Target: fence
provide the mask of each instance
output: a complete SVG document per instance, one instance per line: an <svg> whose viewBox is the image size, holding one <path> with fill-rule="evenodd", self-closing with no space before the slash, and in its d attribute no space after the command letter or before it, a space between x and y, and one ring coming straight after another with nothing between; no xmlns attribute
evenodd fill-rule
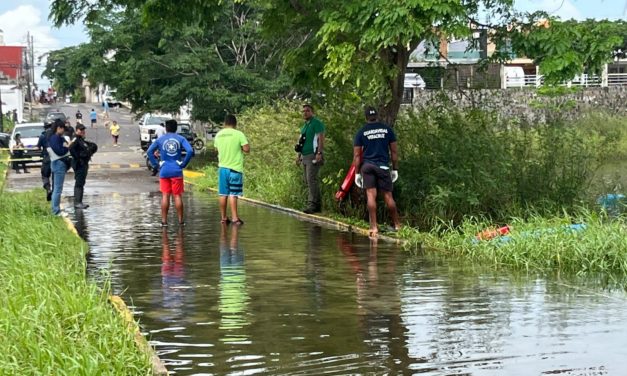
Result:
<svg viewBox="0 0 627 376"><path fill-rule="evenodd" d="M607 74L607 82L605 85L601 76L584 74L576 77L570 81L562 83L563 86L594 87L627 86L627 73L619 73L615 74ZM506 77L506 88L523 87L541 87L544 81L542 75L526 75L523 77Z"/></svg>

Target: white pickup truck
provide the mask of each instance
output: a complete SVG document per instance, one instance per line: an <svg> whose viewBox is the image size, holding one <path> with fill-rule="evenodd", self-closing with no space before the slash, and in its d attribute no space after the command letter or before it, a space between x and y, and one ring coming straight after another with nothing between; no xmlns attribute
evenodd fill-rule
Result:
<svg viewBox="0 0 627 376"><path fill-rule="evenodd" d="M172 119L172 117L164 115L156 115L154 116L148 116L142 119L139 126L140 132L140 145L142 150L147 150L151 142L151 137L157 130L157 129L161 128L161 124L165 124L166 121Z"/></svg>

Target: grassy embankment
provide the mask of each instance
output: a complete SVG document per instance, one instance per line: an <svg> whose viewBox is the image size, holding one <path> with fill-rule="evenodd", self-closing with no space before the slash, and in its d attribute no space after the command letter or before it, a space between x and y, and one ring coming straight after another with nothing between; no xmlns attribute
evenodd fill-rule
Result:
<svg viewBox="0 0 627 376"><path fill-rule="evenodd" d="M2 283L0 290L0 325L2 329L0 339L0 368L2 374L21 375L147 375L151 373L149 357L138 350L131 332L127 328L122 318L116 313L108 302L108 292L87 281L85 274L87 245L70 231L63 219L51 216L48 206L39 192L19 193L0 192L0 247L2 254L0 261L0 279ZM4 182L6 163L0 163L0 188Z"/></svg>

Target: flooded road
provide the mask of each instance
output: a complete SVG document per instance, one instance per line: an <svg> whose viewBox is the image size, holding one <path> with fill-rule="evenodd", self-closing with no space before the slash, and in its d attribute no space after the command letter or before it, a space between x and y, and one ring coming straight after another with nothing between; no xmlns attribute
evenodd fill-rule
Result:
<svg viewBox="0 0 627 376"><path fill-rule="evenodd" d="M175 224L163 232L159 226L159 196L154 194L91 196L89 209L74 215L75 224L89 243L88 274L95 279L111 276L112 289L131 306L142 328L171 373L178 375L270 374L274 375L371 374L478 375L622 375L627 367L627 301L625 293L578 287L557 279L487 271L461 263L408 254L396 246L321 227L272 210L241 204L242 227L220 225L216 195L201 193L185 193L186 227L180 231Z"/></svg>

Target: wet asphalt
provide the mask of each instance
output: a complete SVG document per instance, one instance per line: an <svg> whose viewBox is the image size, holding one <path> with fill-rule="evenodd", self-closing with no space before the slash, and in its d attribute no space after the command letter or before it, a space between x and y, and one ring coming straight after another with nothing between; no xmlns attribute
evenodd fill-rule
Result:
<svg viewBox="0 0 627 376"><path fill-rule="evenodd" d="M140 146L138 122L128 109L124 108L110 111L110 120L116 120L121 127L121 133L118 147L114 147L112 139L101 116L94 128L89 125L89 113L93 107L100 113L102 108L86 104L59 104L33 109L36 115L39 111L42 115L50 111L57 110L65 113L74 127L76 124L75 114L79 108L83 114L83 122L87 127L87 139L97 143L98 151L92 159L85 187L84 202L89 203L89 196L116 193L125 194L158 192L158 178L152 176L145 166L145 162ZM25 191L42 187L39 163L30 166L28 174L16 174L14 170L9 171L6 188L10 191ZM63 194L65 198L73 195L74 174L71 170L66 177Z"/></svg>

